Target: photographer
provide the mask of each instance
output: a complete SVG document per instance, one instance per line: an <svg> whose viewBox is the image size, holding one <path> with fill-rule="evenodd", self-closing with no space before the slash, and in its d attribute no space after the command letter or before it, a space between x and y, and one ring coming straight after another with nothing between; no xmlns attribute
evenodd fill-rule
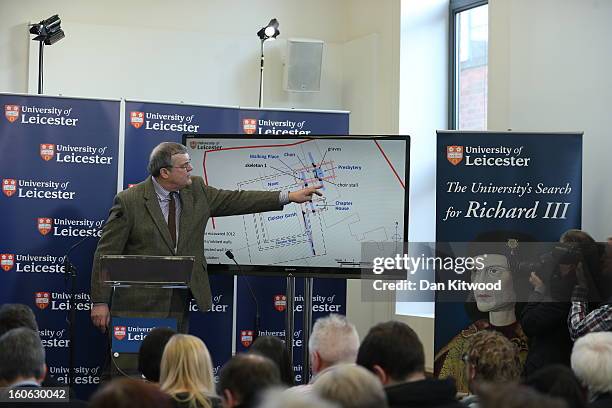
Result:
<svg viewBox="0 0 612 408"><path fill-rule="evenodd" d="M529 339L529 350L523 372L523 377L527 377L539 369L552 364L561 364L569 367L572 343L567 325L567 318L571 305L569 301L572 289L576 282L575 274L569 273L581 256L576 243L591 245L595 242L587 233L577 230L569 230L562 235L560 239L561 245L557 245L548 253L542 256L539 262L527 265L532 269L530 274L529 281L533 288L529 297L529 301L524 307L520 316L520 323Z"/></svg>
<svg viewBox="0 0 612 408"><path fill-rule="evenodd" d="M573 341L588 333L603 331L612 331L612 238L608 238L604 254L600 256L598 265L594 268L591 262L581 262L576 265L576 274L578 282L573 291L571 309L568 318L568 326L570 335ZM592 299L603 301L589 313L588 299Z"/></svg>

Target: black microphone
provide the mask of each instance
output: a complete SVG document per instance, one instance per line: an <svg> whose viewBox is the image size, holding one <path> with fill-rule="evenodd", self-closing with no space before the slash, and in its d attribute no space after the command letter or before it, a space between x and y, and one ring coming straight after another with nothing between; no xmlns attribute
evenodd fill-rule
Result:
<svg viewBox="0 0 612 408"><path fill-rule="evenodd" d="M260 322L260 316L259 305L256 297L252 287L248 278L248 276L244 275L241 267L236 260L230 249L224 253L228 258L234 262L238 269L241 275L246 281L249 290L252 298L255 304L256 309L255 324L253 341L255 341L259 334Z"/></svg>

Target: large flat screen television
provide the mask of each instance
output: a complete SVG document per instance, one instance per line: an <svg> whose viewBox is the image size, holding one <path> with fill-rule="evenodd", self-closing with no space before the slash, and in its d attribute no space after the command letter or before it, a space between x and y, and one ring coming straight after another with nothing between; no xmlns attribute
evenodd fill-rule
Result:
<svg viewBox="0 0 612 408"><path fill-rule="evenodd" d="M198 135L183 136L194 167L193 174L201 176L206 184L216 188L235 190L295 191L306 186L321 185L322 197L315 196L311 203L285 205L284 210L246 215L214 218L209 221L205 234L205 255L211 272L294 275L359 278L362 265L362 244L370 242L403 242L407 239L409 162L410 136L322 136L270 138L266 136L238 135ZM239 266L225 254L230 250Z"/></svg>

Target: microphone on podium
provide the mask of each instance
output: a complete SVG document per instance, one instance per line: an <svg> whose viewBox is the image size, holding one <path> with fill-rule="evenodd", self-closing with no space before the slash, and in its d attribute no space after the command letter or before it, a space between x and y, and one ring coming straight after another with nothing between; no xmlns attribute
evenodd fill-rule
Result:
<svg viewBox="0 0 612 408"><path fill-rule="evenodd" d="M234 262L243 278L245 279L248 288L255 305L256 310L253 341L259 336L260 322L260 313L258 301L256 296L250 283L248 276L244 275L242 269L240 265L236 260L234 255L230 250L226 250L225 254L228 258Z"/></svg>

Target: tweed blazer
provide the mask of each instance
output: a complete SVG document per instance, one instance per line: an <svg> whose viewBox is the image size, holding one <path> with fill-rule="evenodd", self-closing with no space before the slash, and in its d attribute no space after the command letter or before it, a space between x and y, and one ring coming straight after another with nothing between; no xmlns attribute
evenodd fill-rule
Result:
<svg viewBox="0 0 612 408"><path fill-rule="evenodd" d="M194 256L195 260L190 286L192 294L196 301L200 311L206 312L211 307L211 293L204 254L204 231L210 217L236 215L278 210L282 209L279 200L279 192L239 191L220 190L206 185L201 177L191 176L192 184L180 190L181 209L177 247L176 252L166 222L163 216L151 177L136 185L117 194L95 252L91 280L91 299L93 303L109 303L111 290L101 283L100 255L121 255ZM118 297L116 290L113 300L113 308L118 307L127 310L134 307L145 311L150 306L157 310L170 307L170 297L160 289L148 290L145 294L132 289Z"/></svg>

